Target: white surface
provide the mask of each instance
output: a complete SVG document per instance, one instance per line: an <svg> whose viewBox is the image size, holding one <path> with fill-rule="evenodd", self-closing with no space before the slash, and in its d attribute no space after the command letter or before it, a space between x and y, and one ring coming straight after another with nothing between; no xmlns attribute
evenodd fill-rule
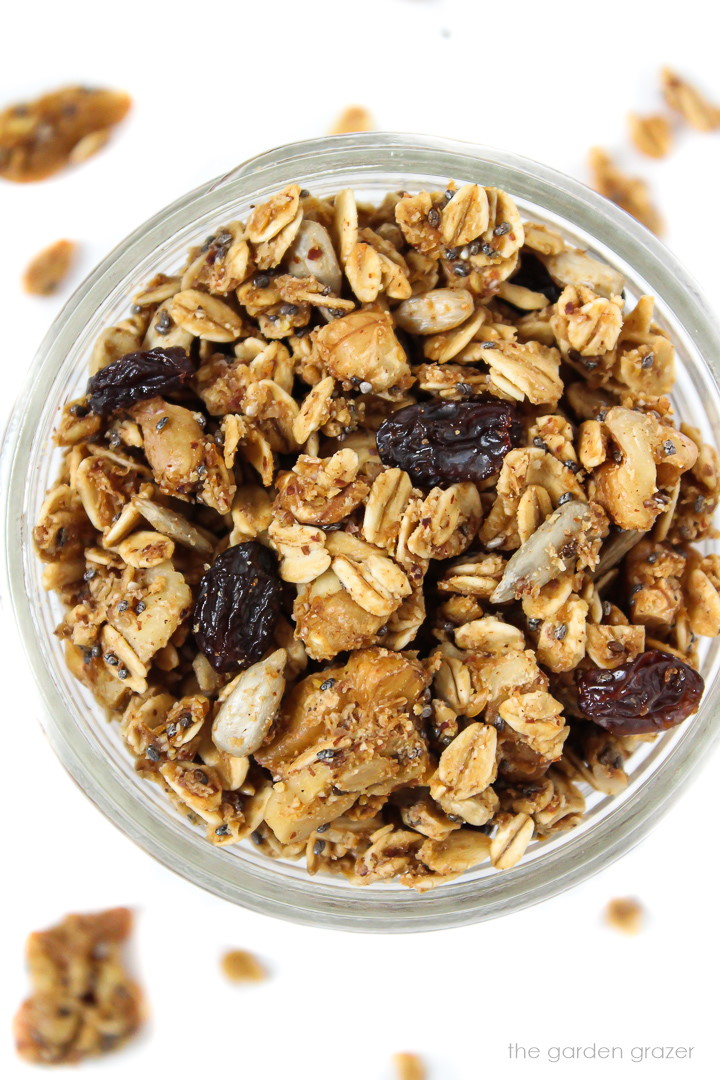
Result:
<svg viewBox="0 0 720 1080"><path fill-rule="evenodd" d="M720 1057L715 1011L718 956L714 762L655 833L635 851L587 884L543 906L491 924L422 936L369 938L300 928L259 917L210 897L156 865L100 817L62 771L27 706L13 628L0 614L0 678L3 689L5 838L0 1019L0 1072L7 1080L32 1075L14 1056L7 1023L25 990L22 954L24 936L69 911L128 903L137 910L138 967L153 1010L150 1031L137 1047L82 1069L86 1078L124 1074L351 1080L390 1080L389 1054L411 1048L427 1056L430 1080L563 1076L715 1076ZM57 3L39 0L5 9L0 90L2 104L63 83L79 81L128 89L136 100L132 117L105 152L80 168L41 185L0 185L2 352L1 421L18 391L33 351L62 301L24 298L18 286L19 271L35 251L61 235L80 239L84 251L72 285L132 227L183 192L269 146L325 132L342 106L355 101L372 108L378 126L474 139L525 153L582 178L585 151L593 142L624 150L622 161L653 181L669 225L668 240L713 300L720 285L716 196L719 137L682 133L675 156L658 164L627 151L625 113L654 107L657 66L671 62L720 97L716 36L704 1L587 4L517 0L511 5L442 0L228 3ZM240 989L224 984L216 962L224 947L250 947L267 961L274 978L260 987ZM601 911L608 898L636 894L651 912L646 933L625 940L602 926ZM624 1061L549 1064L545 1048L596 1043L623 1047ZM695 1046L690 1061L632 1063L633 1046ZM540 1047L540 1060L508 1061L508 1042Z"/></svg>

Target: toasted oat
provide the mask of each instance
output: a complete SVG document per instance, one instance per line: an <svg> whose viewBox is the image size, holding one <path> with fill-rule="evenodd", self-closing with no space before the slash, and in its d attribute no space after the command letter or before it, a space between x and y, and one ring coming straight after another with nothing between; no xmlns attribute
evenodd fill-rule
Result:
<svg viewBox="0 0 720 1080"><path fill-rule="evenodd" d="M45 95L31 102L10 106L0 114L0 177L17 182L37 181L47 178L74 160L82 160L91 155L82 146L85 139L108 131L123 119L130 108L131 100L127 93L70 86Z"/></svg>
<svg viewBox="0 0 720 1080"><path fill-rule="evenodd" d="M631 140L637 150L649 157L658 159L663 158L669 153L672 147L673 138L671 125L667 117L662 114L655 114L643 116L632 112L628 118L629 131Z"/></svg>
<svg viewBox="0 0 720 1080"><path fill-rule="evenodd" d="M34 534L45 586L57 590L67 610L58 629L70 668L115 719L140 775L159 784L173 804L218 846L251 841L267 857L302 859L309 874L341 874L359 887L392 880L423 893L484 865L508 872L530 847L584 819L583 783L609 796L627 787L635 726L648 739L656 715L674 724L697 705L696 636L720 633L720 556L692 549L692 540L712 538L712 516L720 496L719 457L694 428L676 422L668 399L675 381L674 345L655 320L652 296L625 307L623 275L542 226L523 223L511 196L494 188L452 184L443 192L390 193L377 207L359 203L349 189L324 200L292 184L214 232L179 265L134 290L133 313L102 333L89 358L93 382L61 410L55 439L64 456L58 480L43 503ZM616 679L644 679L668 658L692 692L673 710L610 719L611 731L579 720L595 714L580 692L587 679L613 693ZM538 276L537 288L526 285L528 264Z"/></svg>
<svg viewBox="0 0 720 1080"><path fill-rule="evenodd" d="M663 230L663 223L659 213L652 202L648 184L639 178L631 177L621 171L603 149L595 148L590 151L589 162L593 187L602 195L609 199L639 221L654 233L660 234Z"/></svg>
<svg viewBox="0 0 720 1080"><path fill-rule="evenodd" d="M352 105L346 107L340 114L330 129L329 134L341 134L370 131L374 129L374 122L369 112L364 106Z"/></svg>
<svg viewBox="0 0 720 1080"><path fill-rule="evenodd" d="M59 240L41 251L30 261L23 274L23 286L26 292L33 295L44 296L53 294L62 285L70 270L77 253L77 243L67 240Z"/></svg>
<svg viewBox="0 0 720 1080"><path fill-rule="evenodd" d="M397 1080L425 1080L426 1076L426 1072L424 1064L417 1054L409 1052L401 1052L393 1055L393 1061L396 1073Z"/></svg>
<svg viewBox="0 0 720 1080"><path fill-rule="evenodd" d="M664 68L661 73L662 92L669 107L679 112L692 127L701 132L713 131L720 127L720 108L712 103L694 86L669 68Z"/></svg>
<svg viewBox="0 0 720 1080"><path fill-rule="evenodd" d="M140 990L127 974L122 961L122 948L131 931L131 913L123 907L89 915L70 915L52 929L31 934L27 944L27 960L34 993L21 1006L13 1022L18 1055L33 1064L70 1064L117 1049L137 1032L143 1022L143 1005Z"/></svg>
<svg viewBox="0 0 720 1080"><path fill-rule="evenodd" d="M612 928L623 933L633 935L639 933L643 928L645 920L645 910L639 901L633 898L619 898L609 901L605 911L605 922Z"/></svg>
<svg viewBox="0 0 720 1080"><path fill-rule="evenodd" d="M229 981L236 983L265 981L268 977L268 970L255 955L245 950L229 950L221 958L222 972Z"/></svg>

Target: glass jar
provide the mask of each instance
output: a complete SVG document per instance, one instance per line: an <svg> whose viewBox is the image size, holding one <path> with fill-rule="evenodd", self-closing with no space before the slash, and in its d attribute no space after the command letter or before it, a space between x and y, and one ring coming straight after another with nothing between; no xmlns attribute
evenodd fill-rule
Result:
<svg viewBox="0 0 720 1080"><path fill-rule="evenodd" d="M322 196L350 186L368 200L396 189L444 189L449 179L501 187L515 198L524 216L559 229L570 242L609 262L626 276L628 303L644 293L655 295L657 321L669 332L678 352L679 379L673 399L679 417L702 429L706 439L720 446L719 331L693 281L661 243L631 218L581 184L535 162L479 146L402 134L367 133L318 139L285 146L248 161L224 177L191 192L142 225L99 265L64 307L40 347L5 436L2 461L6 590L44 706L44 728L61 761L88 796L119 828L168 867L219 896L261 912L309 924L363 931L417 931L455 926L508 913L545 899L588 877L634 845L668 807L702 762L718 734L720 644L709 642L702 657L707 689L699 713L679 728L641 747L629 761L630 782L623 794L607 797L589 791L587 813L579 826L544 842L534 842L519 866L503 873L484 867L422 895L393 883L356 888L339 877L309 877L303 864L270 860L248 842L228 848L217 848L172 808L160 788L138 777L115 725L106 724L97 705L66 668L54 628L61 617L58 601L41 587L42 567L33 551L32 530L45 492L55 477L59 458L50 441L60 406L83 391L92 344L102 329L126 316L133 292L156 273L180 266L187 248L292 181Z"/></svg>

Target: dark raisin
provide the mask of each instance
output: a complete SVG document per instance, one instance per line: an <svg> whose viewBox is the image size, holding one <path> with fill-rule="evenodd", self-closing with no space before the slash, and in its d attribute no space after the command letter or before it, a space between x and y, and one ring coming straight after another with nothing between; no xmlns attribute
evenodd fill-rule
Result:
<svg viewBox="0 0 720 1080"><path fill-rule="evenodd" d="M282 585L278 576L276 559L272 552L255 540L233 546L221 554L201 579L193 617L193 627L197 644L216 671L222 672L245 669L261 659L271 643L274 628L280 613Z"/></svg>
<svg viewBox="0 0 720 1080"><path fill-rule="evenodd" d="M542 294L546 297L549 303L555 303L561 294L561 290L555 283L541 260L527 251L522 254L520 269L510 279L511 283Z"/></svg>
<svg viewBox="0 0 720 1080"><path fill-rule="evenodd" d="M107 366L90 378L87 385L88 405L92 412L103 415L127 408L136 402L158 396L167 396L181 391L194 373L194 366L184 349L175 347L167 349L158 348L145 352L141 351L126 354Z"/></svg>
<svg viewBox="0 0 720 1080"><path fill-rule="evenodd" d="M678 725L696 710L704 689L704 680L693 668L675 656L656 650L649 650L630 662L611 671L589 669L577 675L578 703L583 713L596 724L613 734L620 735L633 735L658 732Z"/></svg>
<svg viewBox="0 0 720 1080"><path fill-rule="evenodd" d="M383 422L377 433L378 453L383 464L404 469L416 485L423 487L445 486L464 481L478 483L499 471L506 455L520 441L521 427L518 415L512 406L495 400L479 399L475 401L452 402L436 401L408 406L399 410Z"/></svg>

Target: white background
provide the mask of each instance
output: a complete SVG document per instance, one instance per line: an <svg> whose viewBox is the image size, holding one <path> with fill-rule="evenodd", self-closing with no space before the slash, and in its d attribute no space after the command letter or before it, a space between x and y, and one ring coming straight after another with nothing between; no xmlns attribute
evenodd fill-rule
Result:
<svg viewBox="0 0 720 1080"><path fill-rule="evenodd" d="M8 1021L25 990L22 954L25 935L70 911L128 903L138 912L138 969L151 1003L152 1025L138 1046L83 1069L83 1076L154 1075L353 1080L390 1080L389 1054L411 1048L427 1056L430 1080L561 1076L718 1076L716 758L642 847L576 890L536 908L486 925L426 935L369 938L286 925L234 908L181 881L138 850L95 811L55 761L27 699L8 612L0 615L0 684L2 688L4 849L0 1030L0 1074L9 1079L32 1074L14 1058ZM371 108L378 127L456 136L518 151L584 179L585 150L595 142L620 151L623 163L652 179L669 225L667 240L714 301L720 285L716 207L720 135L681 134L675 156L656 164L627 150L625 114L655 106L659 64L671 62L720 99L716 38L705 1L582 4L560 0L487 4L461 0L395 0L199 3L23 2L6 7L3 17L0 104L69 82L118 86L134 96L134 113L103 154L74 171L39 185L0 184L1 421L19 390L34 349L63 301L26 298L19 289L19 272L35 250L64 235L83 243L72 288L102 255L143 219L196 184L275 144L325 133L342 107L354 101ZM509 1062L508 1042L540 1046L604 1043L625 1047L625 1064ZM222 981L216 960L227 946L250 947L265 959L274 977L261 987L235 988ZM603 905L617 895L637 895L649 909L648 928L633 940L602 926ZM636 1045L694 1045L692 1062L630 1063L629 1050Z"/></svg>

